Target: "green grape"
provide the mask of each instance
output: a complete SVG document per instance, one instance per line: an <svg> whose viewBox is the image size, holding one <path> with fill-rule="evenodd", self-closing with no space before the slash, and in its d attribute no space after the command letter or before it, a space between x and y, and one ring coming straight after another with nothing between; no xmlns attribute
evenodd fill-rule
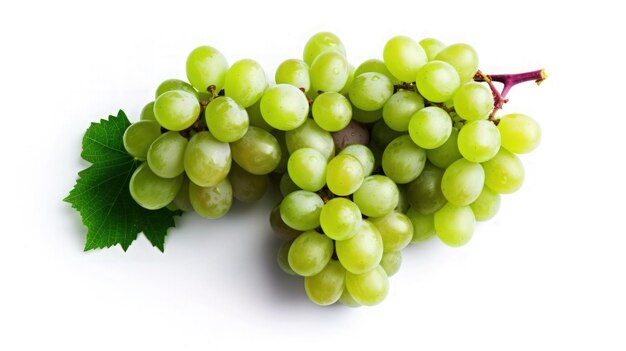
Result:
<svg viewBox="0 0 626 351"><path fill-rule="evenodd" d="M457 144L460 152L464 158L470 161L479 163L487 161L495 156L500 147L501 141L500 133L497 127L491 121L483 120L477 120L466 123L460 131L458 137Z"/></svg>
<svg viewBox="0 0 626 351"><path fill-rule="evenodd" d="M341 297L339 298L339 302L344 305L350 307L359 307L362 305L357 302L354 299L350 294L345 286L344 287Z"/></svg>
<svg viewBox="0 0 626 351"><path fill-rule="evenodd" d="M409 127L409 123L414 113L424 108L424 100L420 95L413 91L405 90L400 90L391 96L385 104L383 108L383 118L386 124L392 129L399 132L406 132Z"/></svg>
<svg viewBox="0 0 626 351"><path fill-rule="evenodd" d="M266 90L265 93L261 99L260 108L263 118L268 124L274 128L282 130L292 130L303 124L307 117L309 110L309 106L307 98L305 94L297 88L291 85L285 84L279 84Z"/></svg>
<svg viewBox="0 0 626 351"><path fill-rule="evenodd" d="M458 206L467 206L477 199L481 192L485 182L485 173L481 165L464 159L459 159L447 168L444 173L441 182L441 188L444 195L448 202Z"/></svg>
<svg viewBox="0 0 626 351"><path fill-rule="evenodd" d="M408 129L410 136L414 143L423 148L428 149L434 149L440 147L446 142L450 135L452 130L452 120L446 111L438 107L430 106L417 111L411 118Z"/></svg>
<svg viewBox="0 0 626 351"><path fill-rule="evenodd" d="M512 152L519 154L531 152L538 146L541 138L541 130L537 122L528 116L521 114L509 114L500 118L498 126L501 136L502 146Z"/></svg>
<svg viewBox="0 0 626 351"><path fill-rule="evenodd" d="M270 217L270 224L273 231L279 238L283 240L290 241L296 238L301 232L290 227L283 221L280 212L280 206L275 206L271 212ZM285 259L286 261L286 254Z"/></svg>
<svg viewBox="0 0 626 351"><path fill-rule="evenodd" d="M383 241L383 248L384 252L397 251L401 250L409 244L413 236L413 227L411 221L405 214L397 212L392 212L384 216L370 219L370 220L376 227L378 229Z"/></svg>
<svg viewBox="0 0 626 351"><path fill-rule="evenodd" d="M500 206L500 195L487 187L484 187L480 195L470 206L474 214L477 221L485 221L490 219L494 217L498 211Z"/></svg>
<svg viewBox="0 0 626 351"><path fill-rule="evenodd" d="M459 116L466 120L476 120L487 119L494 106L494 98L492 93L489 88L477 82L469 82L464 84L458 89L453 98L455 111Z"/></svg>
<svg viewBox="0 0 626 351"><path fill-rule="evenodd" d="M417 243L426 241L430 239L436 235L434 224L434 214L430 214L426 215L420 213L413 208L409 208L406 214L409 219L410 219L413 226L413 235L411 243Z"/></svg>
<svg viewBox="0 0 626 351"><path fill-rule="evenodd" d="M151 102L145 105L140 114L140 120L142 121L146 120L155 121L156 123L156 118L154 114L154 101Z"/></svg>
<svg viewBox="0 0 626 351"><path fill-rule="evenodd" d="M262 115L260 109L261 99L254 104L246 109L248 116L249 121L249 125L264 129L264 130L272 132L274 128L266 122Z"/></svg>
<svg viewBox="0 0 626 351"><path fill-rule="evenodd" d="M373 154L371 150L367 146L359 144L352 144L344 148L339 154L343 154L350 155L358 159L362 166L364 171L364 176L369 176L373 172L375 159Z"/></svg>
<svg viewBox="0 0 626 351"><path fill-rule="evenodd" d="M338 131L346 127L350 122L352 115L352 110L351 105L347 98L340 94L335 92L326 92L318 96L313 103L312 108L313 117L318 126L327 131L331 132Z"/></svg>
<svg viewBox="0 0 626 351"><path fill-rule="evenodd" d="M394 209L394 211L402 213L406 213L409 207L409 205L406 192L406 187L408 187L404 184L400 184L399 186L398 184L399 194L399 200L397 205Z"/></svg>
<svg viewBox="0 0 626 351"><path fill-rule="evenodd" d="M383 56L385 65L394 76L401 81L406 82L413 82L418 71L427 63L428 59L427 54L419 44L409 37L403 36L397 36L390 39L386 44L383 51Z"/></svg>
<svg viewBox="0 0 626 351"><path fill-rule="evenodd" d="M176 131L180 131L192 126L200 114L201 110L200 105L197 99L193 94L179 90L165 92L155 100L154 110L155 118L160 125L169 130Z"/></svg>
<svg viewBox="0 0 626 351"><path fill-rule="evenodd" d="M279 163L274 171L274 172L279 173L283 173L287 172L287 166L289 155L288 149L287 149L285 132L280 130L274 130L270 132L276 139L278 141L281 151L281 158Z"/></svg>
<svg viewBox="0 0 626 351"><path fill-rule="evenodd" d="M433 102L444 102L452 98L455 92L460 87L460 80L458 74L453 66L445 62L435 60L437 61L430 61L419 70L416 76L416 85L419 93L426 99Z"/></svg>
<svg viewBox="0 0 626 351"><path fill-rule="evenodd" d="M450 135L446 142L438 148L434 149L427 150L427 154L428 160L436 166L442 168L446 168L454 162L462 157L457 145L459 132L458 129L452 128Z"/></svg>
<svg viewBox="0 0 626 351"><path fill-rule="evenodd" d="M368 272L361 274L346 273L346 288L357 303L367 306L372 306L382 302L388 293L389 285L387 274L382 267L379 266Z"/></svg>
<svg viewBox="0 0 626 351"><path fill-rule="evenodd" d="M280 190L281 194L283 197L290 193L299 190L303 190L297 186L290 177L288 173L284 173L281 177L279 185Z"/></svg>
<svg viewBox="0 0 626 351"><path fill-rule="evenodd" d="M348 94L349 93L349 89L351 86L355 76L355 70L354 66L349 63L348 64L348 77L346 83L342 89L339 93L344 96Z"/></svg>
<svg viewBox="0 0 626 351"><path fill-rule="evenodd" d="M345 56L346 52L343 44L339 38L335 34L327 32L319 32L312 36L308 41L305 46L303 54L303 58L307 65L311 66L314 60L322 53L331 51L340 53Z"/></svg>
<svg viewBox="0 0 626 351"><path fill-rule="evenodd" d="M322 208L320 215L320 225L324 233L332 239L340 241L352 238L360 228L362 220L361 213L357 205L347 199L339 197L336 197L327 202Z"/></svg>
<svg viewBox="0 0 626 351"><path fill-rule="evenodd" d="M253 60L249 59L244 59L234 63L228 70L225 77L224 84L225 95L231 98L243 107L246 108L260 100L268 85L266 74L260 64Z"/></svg>
<svg viewBox="0 0 626 351"><path fill-rule="evenodd" d="M181 187L172 203L179 209L185 211L193 211L189 197L189 184L190 182L187 176L183 176L183 181Z"/></svg>
<svg viewBox="0 0 626 351"><path fill-rule="evenodd" d="M524 168L519 158L509 151L503 148L501 148L496 155L490 160L482 164L485 172L485 184L492 190L501 194L508 194L517 191L522 185L524 178Z"/></svg>
<svg viewBox="0 0 626 351"><path fill-rule="evenodd" d="M315 303L324 306L332 304L338 301L344 289L346 272L345 270L339 262L335 260L330 260L324 269L320 272L312 276L306 276L304 280L306 295Z"/></svg>
<svg viewBox="0 0 626 351"><path fill-rule="evenodd" d="M335 153L335 145L332 135L317 125L314 120L309 118L299 127L293 130L287 131L285 135L286 146L290 154L301 148L312 148L317 150L328 159L332 158Z"/></svg>
<svg viewBox="0 0 626 351"><path fill-rule="evenodd" d="M384 270L388 277L392 276L399 271L401 264L402 260L402 256L400 251L390 251L384 253L382 257L380 265Z"/></svg>
<svg viewBox="0 0 626 351"><path fill-rule="evenodd" d="M414 143L408 135L403 135L393 140L384 150L382 158L382 167L386 175L395 182L399 184L406 184L416 179L422 171L426 162L426 152Z"/></svg>
<svg viewBox="0 0 626 351"><path fill-rule="evenodd" d="M207 106L205 112L206 123L211 134L217 139L222 142L230 143L241 139L247 132L249 125L249 121L247 111L232 98L220 96L211 101Z"/></svg>
<svg viewBox="0 0 626 351"><path fill-rule="evenodd" d="M231 149L227 143L223 143L214 138L209 132L206 131L195 134L190 140L184 153L184 168L187 175L191 181L202 187L208 187L216 185L225 179L230 170L232 161L231 154Z"/></svg>
<svg viewBox="0 0 626 351"><path fill-rule="evenodd" d="M126 150L131 156L141 160L145 160L150 146L161 134L161 129L157 122L149 120L142 120L137 122L136 122L129 126L124 133L123 138L123 143Z"/></svg>
<svg viewBox="0 0 626 351"><path fill-rule="evenodd" d="M466 82L472 79L477 71L479 62L477 53L472 47L466 44L459 43L450 45L444 48L436 55L435 60L443 61L448 63L453 66L458 73L461 83Z"/></svg>
<svg viewBox="0 0 626 351"><path fill-rule="evenodd" d="M419 177L410 183L408 184L406 193L408 202L414 210L422 214L432 214L443 206L447 201L442 192L441 187L442 178L444 173L442 170L428 163L427 163Z"/></svg>
<svg viewBox="0 0 626 351"><path fill-rule="evenodd" d="M192 94L198 98L198 93L194 87L188 83L184 81L176 79L168 79L160 84L157 89L155 95L155 99L164 93L169 91L180 90L185 91Z"/></svg>
<svg viewBox="0 0 626 351"><path fill-rule="evenodd" d="M338 92L342 90L348 81L349 73L348 63L344 54L332 51L328 51L317 56L310 66L310 72L311 87L314 91L331 92Z"/></svg>
<svg viewBox="0 0 626 351"><path fill-rule="evenodd" d="M232 166L228 177L231 183L234 198L244 203L253 203L261 199L268 189L269 180L267 175L257 175L247 172L235 163Z"/></svg>
<svg viewBox="0 0 626 351"><path fill-rule="evenodd" d="M346 154L340 154L333 158L328 164L326 168L326 176L325 181L330 191L339 196L347 196L355 192L360 187L364 180L365 174L362 164L356 157Z"/></svg>
<svg viewBox="0 0 626 351"><path fill-rule="evenodd" d="M326 171L327 159L318 151L312 148L301 148L292 153L288 161L288 173L293 182L299 187L305 190L314 192L323 188L326 183Z"/></svg>
<svg viewBox="0 0 626 351"><path fill-rule="evenodd" d="M303 231L312 230L316 228L320 225L320 217L321 209L325 202L315 193L303 190L297 190L285 196L280 205L280 211L281 217L286 224L293 229Z"/></svg>
<svg viewBox="0 0 626 351"><path fill-rule="evenodd" d="M250 126L242 138L230 144L232 150L233 158L238 165L248 172L253 174L260 175L266 174L272 172L278 165L281 159L281 149L279 144L275 137L270 133L260 128Z"/></svg>
<svg viewBox="0 0 626 351"><path fill-rule="evenodd" d="M335 248L338 259L347 271L356 274L361 274L370 271L379 265L381 259L383 254L383 241L377 228L369 220L363 220L360 227L355 235L348 239L335 242Z"/></svg>
<svg viewBox="0 0 626 351"><path fill-rule="evenodd" d="M134 172L130 180L129 186L130 194L137 203L144 208L151 210L159 209L165 207L173 201L181 187L183 182L183 175L170 179L162 178L153 173L145 162L134 171Z"/></svg>
<svg viewBox="0 0 626 351"><path fill-rule="evenodd" d="M214 186L203 187L196 184L192 181L189 185L189 198L192 206L196 213L203 217L210 219L214 219L222 217L228 212L232 205L233 193L231 184L227 177L225 178Z"/></svg>
<svg viewBox="0 0 626 351"><path fill-rule="evenodd" d="M369 217L380 217L392 212L397 205L399 200L399 193L397 185L388 177L380 175L373 175L365 178L362 185L353 195L353 200L357 205L363 214Z"/></svg>
<svg viewBox="0 0 626 351"><path fill-rule="evenodd" d="M442 49L446 47L446 45L442 42L436 39L432 38L424 38L426 39L422 39L419 43L420 45L424 50L427 56L429 61L430 61L434 60L436 56Z"/></svg>
<svg viewBox="0 0 626 351"><path fill-rule="evenodd" d="M441 209L434 214L434 228L440 240L450 246L456 247L464 245L471 239L474 230L475 218L470 206L458 206L448 203Z"/></svg>
<svg viewBox="0 0 626 351"><path fill-rule="evenodd" d="M305 92L308 92L310 88L310 84L309 67L304 61L296 59L289 59L282 62L278 67L275 74L275 78L276 84L288 84L300 89L304 89Z"/></svg>
<svg viewBox="0 0 626 351"><path fill-rule="evenodd" d="M399 132L389 128L387 124L383 121L377 121L373 126L371 130L371 137L375 143L382 147L385 147L398 137L405 135L405 133Z"/></svg>
<svg viewBox="0 0 626 351"><path fill-rule="evenodd" d="M186 71L189 82L200 92L205 92L211 85L215 86L215 91L218 92L222 89L228 68L228 64L224 56L215 48L208 46L202 46L193 50L187 58L186 67Z"/></svg>
<svg viewBox="0 0 626 351"><path fill-rule="evenodd" d="M369 111L375 111L381 109L389 98L393 95L393 86L389 79L383 74L375 72L367 72L355 77L349 89L349 98L353 105L362 110Z"/></svg>
<svg viewBox="0 0 626 351"><path fill-rule="evenodd" d="M288 253L291 247L292 243L292 241L285 241L281 246L278 251L277 258L277 262L282 271L290 275L295 275L297 274L293 271L289 265L288 258Z"/></svg>
<svg viewBox="0 0 626 351"><path fill-rule="evenodd" d="M163 178L173 178L178 176L184 172L184 154L189 140L181 136L179 132L170 131L163 134L152 143L147 154L147 162L151 170L157 175Z"/></svg>
<svg viewBox="0 0 626 351"><path fill-rule="evenodd" d="M356 68L354 75L358 76L364 73L371 72L377 72L387 76L393 85L400 84L400 81L394 76L390 72L384 62L378 59L371 59L366 61L365 61L360 65Z"/></svg>
<svg viewBox="0 0 626 351"><path fill-rule="evenodd" d="M377 110L373 111L365 111L360 109L353 105L352 106L352 119L359 122L364 123L373 123L381 119L383 115L382 114L382 109Z"/></svg>
<svg viewBox="0 0 626 351"><path fill-rule="evenodd" d="M329 262L333 253L333 241L325 235L317 233L316 231L310 230L299 235L293 242L289 250L288 257L289 265L294 272L302 276L312 276L320 273Z"/></svg>

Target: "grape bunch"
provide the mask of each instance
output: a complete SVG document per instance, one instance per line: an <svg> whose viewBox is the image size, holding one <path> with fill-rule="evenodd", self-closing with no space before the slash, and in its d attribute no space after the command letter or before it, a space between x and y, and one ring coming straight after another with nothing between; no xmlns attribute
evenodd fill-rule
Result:
<svg viewBox="0 0 626 351"><path fill-rule="evenodd" d="M278 185L283 200L270 212L271 228L284 242L278 252L277 263L287 273L304 277L305 292L315 304L328 305L338 302L349 306L376 305L386 297L389 287L388 278L398 271L402 260L401 250L411 243L421 243L436 236L449 246L464 246L473 236L475 222L491 219L500 207L500 195L512 193L521 187L525 173L518 155L534 150L540 141L541 131L535 120L523 114L495 115L502 108L509 85L500 93L492 84L499 76L486 76L478 70L478 54L467 44L446 45L432 37L418 42L408 36L395 36L385 44L381 59L370 59L355 68L348 61L343 43L333 33L321 32L311 37L304 47L303 59L287 59L275 71L275 84L270 84L260 64L247 58L229 65L221 53L208 45L194 49L187 59L187 82L174 79L165 81L156 89L155 100L144 107L140 121L129 126L123 138L127 152L144 162L131 177L130 192L135 201L148 210L169 207L194 212L209 219L226 215L234 198L245 203L257 202L267 191L273 179ZM544 71L519 77L518 82L545 79Z"/></svg>

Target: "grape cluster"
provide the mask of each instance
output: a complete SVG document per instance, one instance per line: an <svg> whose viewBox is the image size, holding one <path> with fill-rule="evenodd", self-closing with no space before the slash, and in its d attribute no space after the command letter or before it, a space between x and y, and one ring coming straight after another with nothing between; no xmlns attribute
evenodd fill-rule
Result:
<svg viewBox="0 0 626 351"><path fill-rule="evenodd" d="M276 234L285 241L278 253L278 264L286 273L303 276L306 293L315 304L328 305L338 301L349 306L376 305L386 297L389 285L388 277L396 273L401 265L401 250L409 244L426 241L435 236L449 246L462 246L473 236L475 221L487 221L499 211L500 195L515 192L523 182L524 170L517 154L530 152L538 146L541 132L537 122L522 113L495 117L494 94L488 85L473 80L478 69L478 55L469 44L446 45L435 39L414 40L403 35L392 38L384 45L383 60L371 59L354 68L347 60L345 47L337 36L324 32L313 35L304 47L303 60L291 59L282 62L275 72L275 84L270 84L260 64L247 58L229 66L222 53L207 45L193 50L187 61L188 83L174 79L163 82L157 89L155 100L144 107L140 121L128 127L123 139L128 153L146 162L137 168L130 181L130 191L136 202L149 210L167 206L195 212L210 219L226 215L234 198L247 204L263 197L272 178L277 180L283 199L270 213L270 224Z"/></svg>

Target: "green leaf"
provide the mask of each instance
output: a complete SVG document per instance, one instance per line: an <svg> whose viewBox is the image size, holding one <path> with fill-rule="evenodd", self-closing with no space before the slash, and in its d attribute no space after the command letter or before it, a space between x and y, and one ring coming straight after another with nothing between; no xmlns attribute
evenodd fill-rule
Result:
<svg viewBox="0 0 626 351"><path fill-rule="evenodd" d="M64 200L80 213L83 224L88 228L84 251L100 248L106 248L119 244L126 251L130 245L137 237L139 233L143 232L152 245L163 251L165 238L168 228L175 226L174 215L181 215L182 211L172 211L166 208L158 210L147 210L138 205L131 196L129 190L129 182L133 173L140 163L127 153L123 144L123 134L130 123L124 112L120 110L117 116L109 116L108 120L103 119L98 123L92 123L85 133L82 144L83 148L81 155L84 160L93 164L78 173L79 177L74 187Z"/></svg>

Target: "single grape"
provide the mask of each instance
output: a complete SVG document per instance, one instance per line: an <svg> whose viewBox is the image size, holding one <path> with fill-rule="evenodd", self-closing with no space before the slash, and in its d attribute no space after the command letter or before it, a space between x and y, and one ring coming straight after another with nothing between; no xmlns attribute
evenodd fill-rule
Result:
<svg viewBox="0 0 626 351"><path fill-rule="evenodd" d="M145 105L140 114L140 119L141 121L148 120L156 122L156 118L154 114L154 101L151 102Z"/></svg>
<svg viewBox="0 0 626 351"><path fill-rule="evenodd" d="M177 79L168 79L160 84L157 89L155 95L155 99L164 93L169 91L180 90L185 91L192 94L198 98L198 93L194 87L188 83L184 81Z"/></svg>
<svg viewBox="0 0 626 351"><path fill-rule="evenodd" d="M442 170L429 163L427 163L418 178L408 184L406 193L408 202L414 210L422 214L432 214L443 206L444 206L447 201L442 192L441 187L442 178L444 173Z"/></svg>
<svg viewBox="0 0 626 351"><path fill-rule="evenodd" d="M458 148L463 157L469 161L478 163L487 161L495 156L500 148L501 138L498 128L491 121L483 120L471 121L465 124L459 133L457 142Z"/></svg>
<svg viewBox="0 0 626 351"><path fill-rule="evenodd" d="M226 178L230 170L232 161L231 154L231 149L227 143L223 143L214 138L209 132L205 131L196 134L190 139L184 154L184 168L187 175L191 181L200 186L205 187L210 187L216 185Z"/></svg>
<svg viewBox="0 0 626 351"><path fill-rule="evenodd" d="M320 215L320 224L324 233L332 239L337 240L347 240L354 236L360 228L362 220L361 213L357 205L347 199L339 197L336 197L327 202L322 208Z"/></svg>
<svg viewBox="0 0 626 351"><path fill-rule="evenodd" d="M350 155L358 159L362 166L364 171L364 176L369 176L373 171L375 159L373 154L371 150L367 146L358 144L352 144L344 148L340 153Z"/></svg>
<svg viewBox="0 0 626 351"><path fill-rule="evenodd" d="M436 60L429 62L418 71L415 79L418 92L426 99L433 102L444 102L452 98L455 92L460 87L460 80L458 74L453 66L445 62Z"/></svg>
<svg viewBox="0 0 626 351"><path fill-rule="evenodd" d="M502 146L513 153L519 154L531 152L538 146L541 138L541 130L537 122L528 116L521 114L509 114L500 118L497 129L500 130Z"/></svg>
<svg viewBox="0 0 626 351"><path fill-rule="evenodd" d="M393 140L384 150L382 158L382 166L386 175L395 182L399 184L406 184L416 179L422 171L426 162L426 152L414 143L408 135L404 135Z"/></svg>
<svg viewBox="0 0 626 351"><path fill-rule="evenodd" d="M425 149L434 149L443 145L448 139L452 130L452 121L448 113L439 107L431 106L422 109L418 111L411 117L408 129L411 138L415 144Z"/></svg>
<svg viewBox="0 0 626 351"><path fill-rule="evenodd" d="M159 125L156 121L146 120L142 120L134 123L127 128L123 136L123 144L127 152L134 157L141 160L145 160L150 146L161 134L161 129Z"/></svg>
<svg viewBox="0 0 626 351"><path fill-rule="evenodd" d="M220 141L229 143L239 140L246 134L249 126L249 121L247 111L233 99L229 97L224 97L220 96L211 101L207 106L205 112L206 123L211 134Z"/></svg>
<svg viewBox="0 0 626 351"><path fill-rule="evenodd" d="M333 158L325 169L326 173L325 181L330 191L339 196L347 196L355 192L360 187L364 180L365 174L362 164L356 157L346 154L340 154Z"/></svg>
<svg viewBox="0 0 626 351"><path fill-rule="evenodd" d="M173 178L178 176L184 172L184 154L189 140L181 136L179 132L170 131L163 134L152 143L147 154L147 162L151 170L157 175L163 178Z"/></svg>
<svg viewBox="0 0 626 351"><path fill-rule="evenodd" d="M288 161L288 173L290 178L296 185L302 189L315 192L323 188L326 183L326 171L327 159L317 150L310 148L301 148L292 153Z"/></svg>
<svg viewBox="0 0 626 351"><path fill-rule="evenodd" d="M373 306L383 301L388 292L389 286L387 274L382 267L379 266L374 269L366 273L360 274L354 274L347 271L346 278L346 287L350 294L357 303L367 306Z"/></svg>
<svg viewBox="0 0 626 351"><path fill-rule="evenodd" d="M424 108L424 100L420 95L413 91L405 90L400 90L391 96L385 104L383 108L383 118L388 127L396 131L403 132L408 130L411 117L418 111Z"/></svg>
<svg viewBox="0 0 626 351"><path fill-rule="evenodd" d="M477 82L469 82L462 85L457 91L453 99L455 111L459 116L466 120L476 120L487 119L494 106L494 98L492 93L489 88Z"/></svg>
<svg viewBox="0 0 626 351"><path fill-rule="evenodd" d="M189 185L189 196L192 207L200 216L210 219L215 219L224 216L229 210L231 208L233 196L232 187L228 178L225 178L214 186L203 187L196 184L192 181Z"/></svg>
<svg viewBox="0 0 626 351"><path fill-rule="evenodd" d="M348 239L335 242L335 248L338 259L346 270L355 274L361 274L370 271L379 265L381 259L383 254L383 241L377 228L372 223L367 220L363 220L360 227L355 235Z"/></svg>
<svg viewBox="0 0 626 351"><path fill-rule="evenodd" d="M335 145L331 134L318 126L314 120L309 118L299 127L293 130L287 131L285 134L286 145L289 153L293 153L297 150L303 148L312 148L320 152L325 158L329 159L335 155Z"/></svg>
<svg viewBox="0 0 626 351"><path fill-rule="evenodd" d="M359 307L362 305L357 302L354 299L350 294L345 286L344 287L341 297L339 298L339 302L343 305L350 307Z"/></svg>
<svg viewBox="0 0 626 351"><path fill-rule="evenodd" d="M159 209L165 207L173 201L181 187L183 182L183 175L170 179L162 178L153 173L144 161L134 172L130 180L129 186L130 194L137 203L144 208L151 210Z"/></svg>
<svg viewBox="0 0 626 351"><path fill-rule="evenodd" d="M290 275L296 275L296 274L291 268L289 265L288 258L288 254L292 244L292 241L285 241L281 246L278 251L277 258L277 262L282 271Z"/></svg>
<svg viewBox="0 0 626 351"><path fill-rule="evenodd" d="M334 303L338 301L344 289L346 272L345 270L339 262L335 260L330 260L324 269L320 272L312 276L306 276L304 280L305 290L310 300L319 305L326 306Z"/></svg>
<svg viewBox="0 0 626 351"><path fill-rule="evenodd" d="M365 61L360 65L356 69L354 75L358 76L364 73L371 72L375 72L380 73L384 75L395 85L401 83L388 69L384 62L378 59L370 59Z"/></svg>
<svg viewBox="0 0 626 351"><path fill-rule="evenodd" d="M442 168L446 168L450 165L455 161L463 157L462 156L458 148L458 136L459 132L458 129L452 128L450 135L446 142L438 148L434 149L427 150L427 154L428 160L436 166Z"/></svg>
<svg viewBox="0 0 626 351"><path fill-rule="evenodd" d="M342 90L348 81L349 75L349 70L348 63L344 54L332 51L329 51L319 54L312 63L309 71L311 83L311 89L315 91L330 92L338 92Z"/></svg>
<svg viewBox="0 0 626 351"><path fill-rule="evenodd" d="M373 175L365 178L362 185L353 195L353 200L357 205L363 214L370 217L380 217L392 212L397 205L399 200L399 193L397 185L388 177L380 175Z"/></svg>
<svg viewBox="0 0 626 351"><path fill-rule="evenodd" d="M384 148L394 140L401 136L406 135L406 133L399 132L389 128L387 124L383 121L377 121L373 126L371 130L371 138L375 143Z"/></svg>
<svg viewBox="0 0 626 351"><path fill-rule="evenodd" d="M375 111L381 109L389 98L393 95L393 86L388 78L383 74L375 72L368 72L355 77L349 89L349 97L351 102L359 109L367 111Z"/></svg>
<svg viewBox="0 0 626 351"><path fill-rule="evenodd" d="M215 91L218 92L222 89L228 68L228 64L224 56L215 48L208 46L202 46L193 50L187 58L186 67L186 71L189 82L200 92L206 92L209 86L215 86Z"/></svg>
<svg viewBox="0 0 626 351"><path fill-rule="evenodd" d="M490 219L494 217L499 209L500 205L500 195L487 187L484 187L480 195L470 206L474 214L477 221L485 221Z"/></svg>
<svg viewBox="0 0 626 351"><path fill-rule="evenodd" d="M480 194L484 185L485 179L485 172L480 164L470 162L464 159L459 159L445 170L441 183L441 189L448 202L458 206L467 206L476 200Z"/></svg>
<svg viewBox="0 0 626 351"><path fill-rule="evenodd" d="M281 149L279 144L275 137L270 133L260 128L254 127L249 127L245 135L240 139L230 144L235 162L245 170L250 173L260 175L272 172L278 165L281 159Z"/></svg>
<svg viewBox="0 0 626 351"><path fill-rule="evenodd" d="M288 84L300 89L304 89L305 92L308 92L310 88L309 66L304 61L296 59L289 59L282 62L278 67L275 74L275 80L276 84Z"/></svg>
<svg viewBox="0 0 626 351"><path fill-rule="evenodd" d="M187 176L183 176L183 182L180 189L178 193L172 203L179 209L183 211L194 211L190 201L189 196L189 184L190 182Z"/></svg>
<svg viewBox="0 0 626 351"><path fill-rule="evenodd" d="M192 126L199 116L201 111L200 105L197 98L193 94L179 90L172 90L164 93L157 98L155 102L154 109L155 118L161 126L169 130L176 131L180 131Z"/></svg>
<svg viewBox="0 0 626 351"><path fill-rule="evenodd" d="M470 240L473 234L475 220L473 212L469 206L457 206L449 203L434 214L434 227L440 240L446 244L455 247L464 245Z"/></svg>
<svg viewBox="0 0 626 351"><path fill-rule="evenodd" d="M283 240L290 241L296 238L301 232L290 227L282 220L280 213L280 206L275 206L271 212L270 217L270 224L273 231L279 238Z"/></svg>
<svg viewBox="0 0 626 351"><path fill-rule="evenodd" d="M314 60L322 53L331 51L333 52L337 52L345 56L346 52L343 44L339 38L335 34L327 32L319 32L312 36L308 41L305 46L303 54L303 58L307 65L311 66Z"/></svg>
<svg viewBox="0 0 626 351"><path fill-rule="evenodd" d="M295 184L291 178L290 179L289 173L284 173L281 177L279 184L280 192L283 197L290 193L299 190L303 190Z"/></svg>
<svg viewBox="0 0 626 351"><path fill-rule="evenodd" d="M274 130L274 128L266 122L262 115L260 109L261 99L254 104L246 109L248 116L249 121L249 125L264 129L265 130L270 132Z"/></svg>
<svg viewBox="0 0 626 351"><path fill-rule="evenodd" d="M383 116L382 113L382 109L372 111L368 111L362 110L352 104L352 120L366 124L373 123L380 120Z"/></svg>
<svg viewBox="0 0 626 351"><path fill-rule="evenodd" d="M429 61L434 60L436 56L442 49L446 47L444 43L436 39L432 38L426 38L419 41L420 46L424 49Z"/></svg>
<svg viewBox="0 0 626 351"><path fill-rule="evenodd" d="M233 194L234 198L244 203L253 203L261 199L268 189L269 180L267 175L257 175L249 173L235 163L232 166L228 176L232 186Z"/></svg>
<svg viewBox="0 0 626 351"><path fill-rule="evenodd" d="M388 277L392 276L399 271L401 264L402 260L402 256L400 251L390 251L384 253L382 257L380 265L384 270Z"/></svg>
<svg viewBox="0 0 626 351"><path fill-rule="evenodd" d="M225 95L231 98L243 107L246 108L260 100L268 84L266 75L260 64L253 60L249 59L244 59L234 63L228 70L225 77L224 84Z"/></svg>
<svg viewBox="0 0 626 351"><path fill-rule="evenodd" d="M336 148L336 150L342 150L350 145L367 145L370 139L369 135L369 131L367 127L356 121L352 120L345 128L337 132L332 133L332 137Z"/></svg>
<svg viewBox="0 0 626 351"><path fill-rule="evenodd" d="M485 184L492 190L501 194L507 194L515 192L521 187L525 176L523 166L519 158L509 151L501 147L495 157L482 164L485 172Z"/></svg>
<svg viewBox="0 0 626 351"><path fill-rule="evenodd" d="M384 216L370 219L370 220L376 227L378 229L383 241L383 248L384 252L399 251L408 245L412 239L414 230L410 219L405 214L397 212L392 212Z"/></svg>
<svg viewBox="0 0 626 351"><path fill-rule="evenodd" d="M409 37L403 36L397 36L390 39L385 46L383 52L384 63L391 73L399 80L405 82L413 82L418 71L427 63L428 59L427 54L419 44Z"/></svg>
<svg viewBox="0 0 626 351"><path fill-rule="evenodd" d="M299 235L293 242L289 250L288 257L289 265L294 272L302 276L312 276L321 272L330 260L333 253L333 241L325 235L317 233L316 231L310 230Z"/></svg>
<svg viewBox="0 0 626 351"><path fill-rule="evenodd" d="M461 83L466 82L472 79L477 71L479 62L477 53L472 47L466 44L459 43L450 45L444 48L436 55L435 60L443 61L448 63L453 66L458 73Z"/></svg>
<svg viewBox="0 0 626 351"><path fill-rule="evenodd" d="M261 100L260 108L262 116L267 123L274 128L287 131L294 129L303 124L307 117L309 110L309 105L306 95L300 90L292 85L284 84L279 84L266 90Z"/></svg>
<svg viewBox="0 0 626 351"><path fill-rule="evenodd" d="M349 124L352 116L352 110L350 102L341 94L333 92L326 92L318 96L313 103L312 108L313 117L316 123L323 129L330 132L333 132L341 130Z"/></svg>
<svg viewBox="0 0 626 351"><path fill-rule="evenodd" d="M409 219L410 219L413 226L413 235L411 243L417 243L426 241L430 239L436 235L434 224L434 214L430 214L426 215L420 213L413 208L409 208L406 214Z"/></svg>
<svg viewBox="0 0 626 351"><path fill-rule="evenodd" d="M325 202L315 193L303 190L295 191L285 196L280 205L280 213L283 220L288 226L294 229L302 231L312 230L318 227L320 223L320 217L321 209Z"/></svg>

